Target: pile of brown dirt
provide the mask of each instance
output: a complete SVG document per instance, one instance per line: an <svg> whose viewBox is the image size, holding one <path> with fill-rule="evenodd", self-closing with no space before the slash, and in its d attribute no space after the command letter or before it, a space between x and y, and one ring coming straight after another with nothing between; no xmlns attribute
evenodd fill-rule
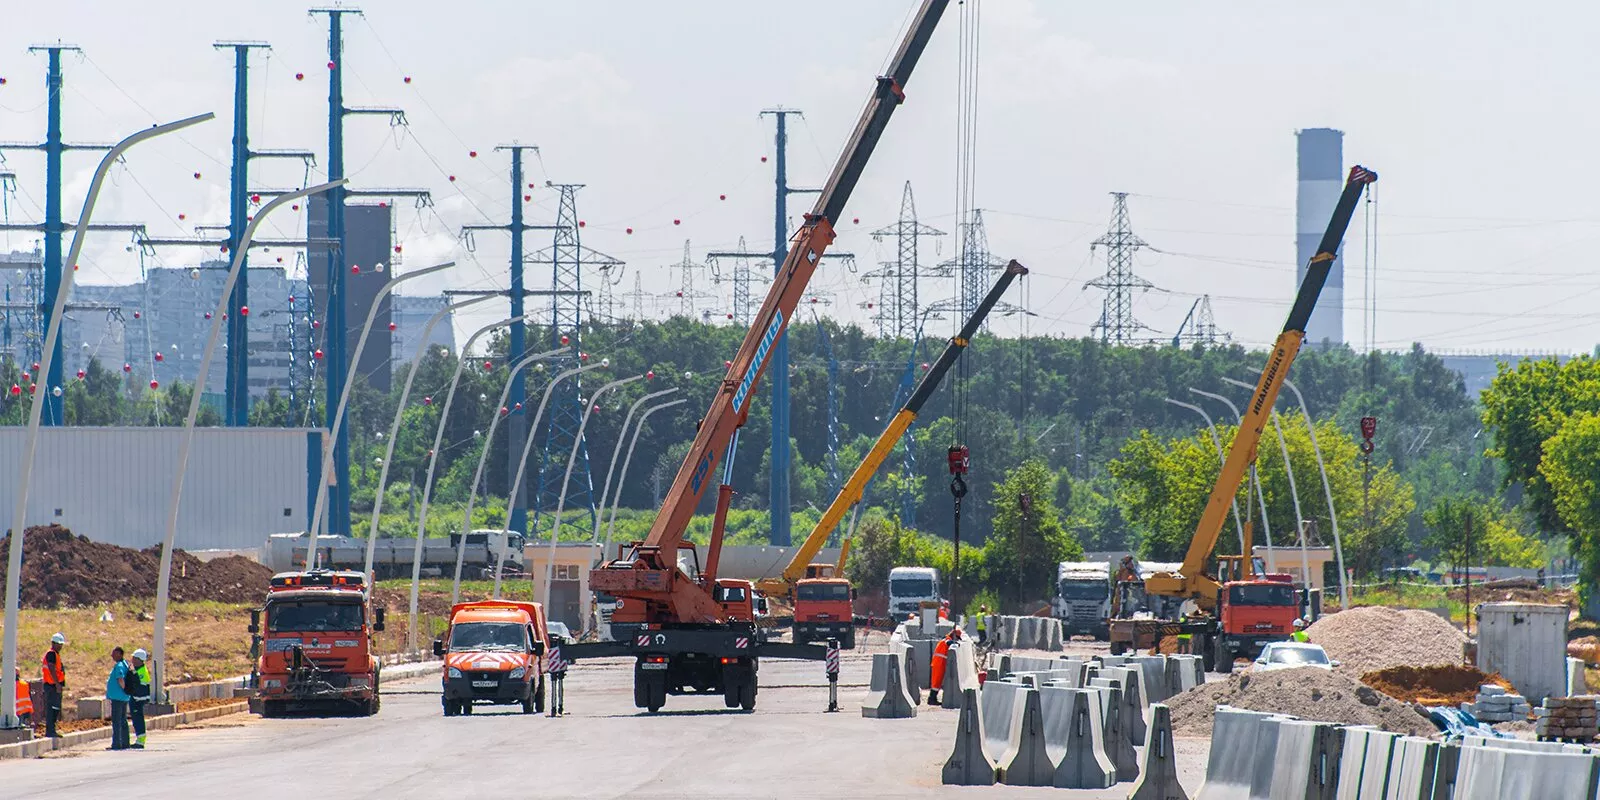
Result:
<svg viewBox="0 0 1600 800"><path fill-rule="evenodd" d="M1209 683L1186 692L1170 700L1174 733L1187 736L1210 736L1216 707L1222 705L1251 710L1291 715L1302 719L1354 725L1371 725L1387 731L1418 736L1436 736L1437 728L1417 710L1341 674L1313 667L1233 674L1228 680Z"/></svg>
<svg viewBox="0 0 1600 800"><path fill-rule="evenodd" d="M1579 610L1579 601L1576 593L1573 589L1545 587L1541 586L1533 579L1514 579L1471 586L1470 599L1473 605L1485 602L1513 602L1564 605L1571 610ZM1465 603L1469 598L1465 588L1451 588L1446 591L1447 597L1452 601Z"/></svg>
<svg viewBox="0 0 1600 800"><path fill-rule="evenodd" d="M1600 662L1600 637L1592 636L1584 636L1573 639L1568 642L1566 650L1569 657L1577 658L1591 664Z"/></svg>
<svg viewBox="0 0 1600 800"><path fill-rule="evenodd" d="M79 607L155 597L159 573L160 547L153 547L142 551L88 540L59 525L29 527L25 532L20 594L22 607L35 608ZM179 601L206 600L234 603L259 601L267 589L272 570L250 560L235 556L204 562L180 550L174 550L170 596ZM0 553L9 552L10 536L0 537ZM0 573L0 590L5 576Z"/></svg>
<svg viewBox="0 0 1600 800"><path fill-rule="evenodd" d="M1434 665L1425 667L1399 666L1363 674L1361 682L1403 702L1437 706L1442 705L1454 706L1474 700L1481 685L1493 683L1511 691L1513 687L1498 674L1486 674L1474 668L1460 665Z"/></svg>
<svg viewBox="0 0 1600 800"><path fill-rule="evenodd" d="M1311 642L1322 646L1331 658L1341 662L1340 671L1355 676L1395 666L1453 665L1463 663L1463 649L1468 637L1443 618L1429 611L1372 606L1356 608L1326 615L1306 629Z"/></svg>

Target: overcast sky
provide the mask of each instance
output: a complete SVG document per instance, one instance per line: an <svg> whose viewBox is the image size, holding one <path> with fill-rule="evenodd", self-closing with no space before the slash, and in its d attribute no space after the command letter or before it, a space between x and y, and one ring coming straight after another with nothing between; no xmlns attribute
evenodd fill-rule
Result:
<svg viewBox="0 0 1600 800"><path fill-rule="evenodd" d="M1100 313L1101 292L1082 285L1105 269L1088 251L1110 216L1110 191L1128 191L1134 228L1155 249L1139 254L1139 274L1159 287L1137 299L1136 317L1169 335L1199 293L1212 295L1219 327L1247 344L1267 343L1278 332L1294 291L1295 130L1332 126L1346 131L1345 160L1377 169L1377 345L1387 348L1589 351L1597 341L1600 280L1585 254L1600 235L1600 199L1594 198L1597 62L1590 56L1600 5L1574 2L1503 3L1394 0L1337 3L1084 3L982 0L976 196L996 255L1028 264L1029 331L1084 336ZM698 259L710 248L771 247L773 125L758 112L780 104L806 112L790 133L791 184L820 184L915 3L911 0L516 2L385 0L345 24L346 104L403 107L410 127L392 130L383 118L353 117L346 125L346 167L354 187L421 187L434 192L431 211L401 203L397 226L407 268L453 259L461 263L438 288L505 287L508 245L501 234L479 234L473 254L458 245L461 224L505 221L511 201L503 142L535 143L529 221L553 221L555 196L542 182L579 182L584 243L628 262L618 291L672 292L685 238ZM110 142L151 123L214 110L219 118L179 137L137 148L102 195L96 221L144 222L154 235L188 235L195 223L225 223L233 76L231 53L212 49L214 40L267 40L274 50L253 58L250 129L255 148L312 148L326 163L326 20L288 2L8 3L0 42L0 141L43 140L45 59L27 46L60 41L84 48L66 59L65 128L68 141ZM856 252L863 272L894 251L866 234L896 218L903 182L912 181L924 223L954 231L956 12L952 4L842 222L836 248ZM78 278L93 284L137 281L141 265L120 233L96 236ZM813 283L835 316L864 322L878 287L830 264ZM29 151L6 152L18 189L4 199L11 222L42 218L43 156ZM1365 226L1359 216L1346 243L1346 337L1361 343ZM256 186L300 186L307 174L295 162L255 161ZM67 217L75 218L96 157L68 154ZM165 248L148 265L188 266L199 253ZM953 237L923 247L929 265L953 255ZM0 249L32 247L29 234L0 234ZM272 235L292 235L298 220L285 208ZM927 280L923 297L949 296L950 281ZM530 288L548 287L549 275L529 271ZM1003 335L1019 331L1014 317L995 325Z"/></svg>

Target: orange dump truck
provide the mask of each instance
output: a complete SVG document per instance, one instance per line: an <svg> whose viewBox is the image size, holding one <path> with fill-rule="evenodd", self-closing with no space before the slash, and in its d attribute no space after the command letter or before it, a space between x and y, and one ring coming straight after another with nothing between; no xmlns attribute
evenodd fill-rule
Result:
<svg viewBox="0 0 1600 800"><path fill-rule="evenodd" d="M366 716L378 713L380 662L373 649L373 633L384 629L384 609L371 607L364 574L352 571L314 570L273 575L263 609L251 611L252 651L257 654L255 674L256 695L251 701L252 709L269 718L292 708L353 706Z"/></svg>
<svg viewBox="0 0 1600 800"><path fill-rule="evenodd" d="M546 692L543 656L549 643L544 611L539 603L503 600L485 600L457 604L452 607L450 622L444 638L434 641L434 654L444 658L442 676L442 703L444 716L470 715L474 704L520 704L524 713L543 712Z"/></svg>

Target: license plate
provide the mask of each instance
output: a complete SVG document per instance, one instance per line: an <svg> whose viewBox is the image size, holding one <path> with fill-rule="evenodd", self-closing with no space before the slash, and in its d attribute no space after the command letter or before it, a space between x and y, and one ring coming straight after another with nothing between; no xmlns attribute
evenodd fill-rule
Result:
<svg viewBox="0 0 1600 800"><path fill-rule="evenodd" d="M640 665L641 669L650 670L665 670L669 667L667 663L661 663L647 662Z"/></svg>
<svg viewBox="0 0 1600 800"><path fill-rule="evenodd" d="M500 682L493 680L475 680L471 682L474 688L494 688L498 686Z"/></svg>

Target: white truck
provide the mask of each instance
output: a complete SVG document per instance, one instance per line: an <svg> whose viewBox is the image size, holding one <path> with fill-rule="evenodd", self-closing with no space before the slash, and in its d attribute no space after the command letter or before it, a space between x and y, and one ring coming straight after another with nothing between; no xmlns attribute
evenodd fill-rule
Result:
<svg viewBox="0 0 1600 800"><path fill-rule="evenodd" d="M506 554L503 576L520 576L528 574L524 553L525 539L522 534L508 531L478 529L467 534L465 551L462 555L463 576L470 578L493 577L495 565L503 546ZM378 579L410 576L416 551L414 538L379 537L374 548L373 570ZM323 536L318 538L319 568L359 570L364 567L368 540L363 537ZM308 535L301 533L270 534L261 560L276 572L305 569ZM424 540L421 573L424 577L452 577L454 573L461 533L452 533L449 537Z"/></svg>
<svg viewBox="0 0 1600 800"><path fill-rule="evenodd" d="M1107 622L1111 612L1111 586L1112 566L1110 562L1061 562L1058 566L1058 576L1052 614L1061 621L1064 636L1091 635L1097 640L1106 640L1109 634Z"/></svg>
<svg viewBox="0 0 1600 800"><path fill-rule="evenodd" d="M940 575L936 569L927 567L897 567L890 570L888 586L888 607L891 618L902 620L908 615L917 613L927 602L937 607L940 601Z"/></svg>

